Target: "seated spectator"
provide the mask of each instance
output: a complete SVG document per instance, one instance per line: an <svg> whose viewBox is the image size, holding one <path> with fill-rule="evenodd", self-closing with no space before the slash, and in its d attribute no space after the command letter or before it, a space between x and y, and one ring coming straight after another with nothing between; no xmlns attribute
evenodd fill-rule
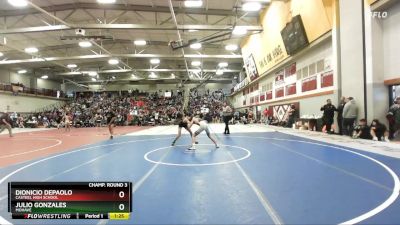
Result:
<svg viewBox="0 0 400 225"><path fill-rule="evenodd" d="M372 122L371 127L371 135L373 140L376 141L384 141L389 142L389 133L385 125L381 123L380 122L378 119L374 119Z"/></svg>
<svg viewBox="0 0 400 225"><path fill-rule="evenodd" d="M50 123L47 117L45 115L42 119L42 121L44 128L49 128L50 127Z"/></svg>
<svg viewBox="0 0 400 225"><path fill-rule="evenodd" d="M371 140L372 140L371 131L370 133L371 128L367 125L367 121L365 119L361 119L358 125L354 127L353 136L351 137L356 138L364 139Z"/></svg>
<svg viewBox="0 0 400 225"><path fill-rule="evenodd" d="M38 122L36 117L32 117L32 116L28 119L27 124L30 128L37 128L38 126Z"/></svg>
<svg viewBox="0 0 400 225"><path fill-rule="evenodd" d="M280 125L280 121L279 120L275 115L270 122L269 124L273 126L279 126Z"/></svg>

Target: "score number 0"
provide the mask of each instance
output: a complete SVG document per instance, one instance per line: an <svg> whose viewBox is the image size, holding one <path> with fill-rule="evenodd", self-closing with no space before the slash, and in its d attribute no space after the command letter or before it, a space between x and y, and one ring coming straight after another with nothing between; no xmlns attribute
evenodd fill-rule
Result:
<svg viewBox="0 0 400 225"><path fill-rule="evenodd" d="M119 194L118 194L121 199L123 199L125 196L125 192L124 191L120 191ZM122 211L125 209L125 205L121 203L119 206L119 210Z"/></svg>

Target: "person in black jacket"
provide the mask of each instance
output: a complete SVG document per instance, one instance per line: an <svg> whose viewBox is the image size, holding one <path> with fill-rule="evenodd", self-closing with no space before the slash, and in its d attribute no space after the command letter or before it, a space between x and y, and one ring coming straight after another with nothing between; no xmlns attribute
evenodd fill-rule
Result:
<svg viewBox="0 0 400 225"><path fill-rule="evenodd" d="M291 104L290 107L287 112L288 116L288 118L287 122L286 127L292 128L294 123L296 122L297 115L297 111L295 105L293 104Z"/></svg>
<svg viewBox="0 0 400 225"><path fill-rule="evenodd" d="M370 133L371 128L367 125L367 121L365 119L361 119L359 122L359 124L354 128L353 135L352 137L356 139L357 138L363 139L372 140L371 131Z"/></svg>
<svg viewBox="0 0 400 225"><path fill-rule="evenodd" d="M389 133L386 126L379 121L378 119L374 119L372 122L371 127L371 135L373 140L376 141L384 141L389 142Z"/></svg>
<svg viewBox="0 0 400 225"><path fill-rule="evenodd" d="M12 131L11 120L10 116L6 113L0 112L0 133L2 133L6 128L9 132L9 136L12 137L13 137Z"/></svg>
<svg viewBox="0 0 400 225"><path fill-rule="evenodd" d="M343 109L346 103L345 100L347 98L343 97L342 97L336 111L338 112L337 117L337 121L339 130L339 134L342 135L343 135Z"/></svg>
<svg viewBox="0 0 400 225"><path fill-rule="evenodd" d="M328 133L332 133L331 131L331 127L334 121L334 114L337 109L336 108L331 102L331 99L327 99L327 104L321 107L321 111L323 111L323 118L322 116L323 126L327 127L326 128L326 132Z"/></svg>

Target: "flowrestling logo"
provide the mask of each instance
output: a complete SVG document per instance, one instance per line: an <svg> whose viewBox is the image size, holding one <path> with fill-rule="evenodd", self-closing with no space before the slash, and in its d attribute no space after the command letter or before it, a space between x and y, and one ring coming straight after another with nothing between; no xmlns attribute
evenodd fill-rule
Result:
<svg viewBox="0 0 400 225"><path fill-rule="evenodd" d="M383 19L385 19L389 16L387 11L373 11L372 14L372 18Z"/></svg>

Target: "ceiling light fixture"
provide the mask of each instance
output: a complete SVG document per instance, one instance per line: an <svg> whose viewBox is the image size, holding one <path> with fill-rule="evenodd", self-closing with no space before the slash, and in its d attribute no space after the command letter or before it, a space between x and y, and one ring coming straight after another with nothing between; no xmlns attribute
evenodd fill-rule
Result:
<svg viewBox="0 0 400 225"><path fill-rule="evenodd" d="M190 48L194 49L198 49L202 48L202 44L200 43L193 43L195 44L191 44L190 47Z"/></svg>
<svg viewBox="0 0 400 225"><path fill-rule="evenodd" d="M88 41L81 41L80 43L79 41L79 46L83 48L87 48L92 46L92 43Z"/></svg>
<svg viewBox="0 0 400 225"><path fill-rule="evenodd" d="M119 60L117 59L112 59L108 60L108 63L111 65L115 65L119 64Z"/></svg>
<svg viewBox="0 0 400 225"><path fill-rule="evenodd" d="M234 44L229 44L225 46L225 49L228 51L236 51L238 48L238 46Z"/></svg>
<svg viewBox="0 0 400 225"><path fill-rule="evenodd" d="M143 46L147 45L147 41L143 40L136 40L135 39L134 44L138 46Z"/></svg>
<svg viewBox="0 0 400 225"><path fill-rule="evenodd" d="M35 47L27 47L29 48L25 48L25 52L28 53L37 53L39 50Z"/></svg>
<svg viewBox="0 0 400 225"><path fill-rule="evenodd" d="M40 79L48 79L48 75L44 75L40 77L42 78Z"/></svg>
<svg viewBox="0 0 400 225"><path fill-rule="evenodd" d="M8 3L15 7L24 7L28 5L28 2L25 0L8 0Z"/></svg>
<svg viewBox="0 0 400 225"><path fill-rule="evenodd" d="M151 72L149 76L150 79L154 79L159 77L153 72Z"/></svg>
<svg viewBox="0 0 400 225"><path fill-rule="evenodd" d="M192 60L191 65L196 67L201 66L201 62L199 61L193 61Z"/></svg>
<svg viewBox="0 0 400 225"><path fill-rule="evenodd" d="M223 68L223 67L227 67L228 65L228 63L226 62L220 62L218 65L218 67Z"/></svg>
<svg viewBox="0 0 400 225"><path fill-rule="evenodd" d="M193 72L191 73L197 74L199 74L203 71L200 69L195 69L191 71ZM194 74L192 74L192 75L193 75Z"/></svg>
<svg viewBox="0 0 400 225"><path fill-rule="evenodd" d="M237 35L243 35L247 34L247 28L242 26L235 26L232 32L232 34Z"/></svg>
<svg viewBox="0 0 400 225"><path fill-rule="evenodd" d="M201 7L203 3L202 0L186 0L184 3L185 7Z"/></svg>
<svg viewBox="0 0 400 225"><path fill-rule="evenodd" d="M68 64L67 67L70 68L76 68L78 66L75 64Z"/></svg>
<svg viewBox="0 0 400 225"><path fill-rule="evenodd" d="M27 73L27 70L20 70L19 69L18 74L23 74Z"/></svg>
<svg viewBox="0 0 400 225"><path fill-rule="evenodd" d="M188 32L198 32L198 30L194 29L189 29Z"/></svg>
<svg viewBox="0 0 400 225"><path fill-rule="evenodd" d="M260 10L262 6L260 2L247 2L242 5L242 7L243 11L252 12L258 11Z"/></svg>
<svg viewBox="0 0 400 225"><path fill-rule="evenodd" d="M92 71L88 73L89 76L94 77L98 75L99 74L95 71Z"/></svg>
<svg viewBox="0 0 400 225"><path fill-rule="evenodd" d="M223 75L224 71L222 70L217 70L216 73L216 75Z"/></svg>
<svg viewBox="0 0 400 225"><path fill-rule="evenodd" d="M150 62L152 64L159 64L160 63L160 59L154 58L156 59L151 59Z"/></svg>
<svg viewBox="0 0 400 225"><path fill-rule="evenodd" d="M116 2L116 0L97 0L98 3L103 4L111 4Z"/></svg>

